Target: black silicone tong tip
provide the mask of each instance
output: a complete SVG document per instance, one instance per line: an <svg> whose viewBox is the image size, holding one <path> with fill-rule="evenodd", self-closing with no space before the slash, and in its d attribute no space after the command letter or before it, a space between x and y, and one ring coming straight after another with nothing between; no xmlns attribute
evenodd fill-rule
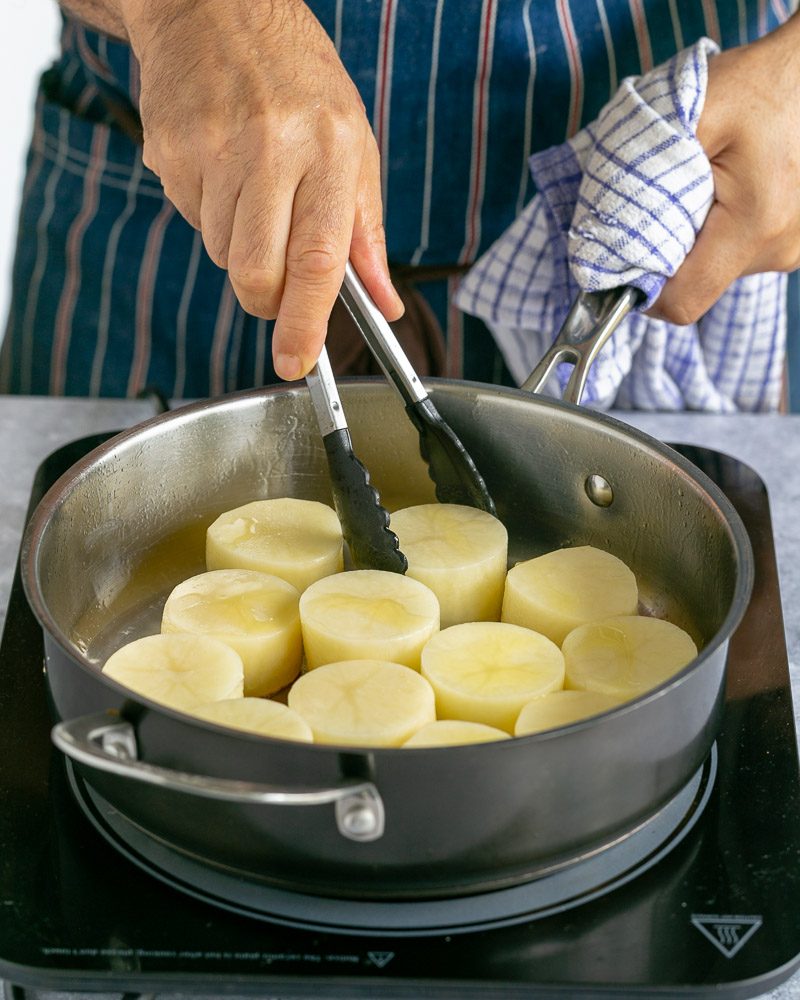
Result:
<svg viewBox="0 0 800 1000"><path fill-rule="evenodd" d="M354 566L359 569L376 569L404 574L408 565L406 558L399 548L399 540L389 527L389 513L381 506L378 491L371 485L368 471L355 455L348 429L339 429L323 437L335 505Z"/></svg>
<svg viewBox="0 0 800 1000"><path fill-rule="evenodd" d="M496 516L496 508L483 479L466 449L449 424L444 421L430 399L426 399L406 405L406 412L419 433L420 454L428 466L429 475L435 486L435 494L439 502L471 506Z"/></svg>
<svg viewBox="0 0 800 1000"><path fill-rule="evenodd" d="M323 347L316 365L305 378L325 449L335 508L349 549L352 562L356 569L377 569L405 574L408 561L399 549L398 537L389 529L389 514L381 504L378 492L371 484L368 470L355 456L351 438L326 349Z"/></svg>
<svg viewBox="0 0 800 1000"><path fill-rule="evenodd" d="M429 475L436 488L436 497L441 502L473 506L496 516L495 506L485 484L472 459L452 428L439 413L389 325L362 284L352 265L348 261L340 297L387 378L403 399L407 414L418 431L421 456L428 466Z"/></svg>

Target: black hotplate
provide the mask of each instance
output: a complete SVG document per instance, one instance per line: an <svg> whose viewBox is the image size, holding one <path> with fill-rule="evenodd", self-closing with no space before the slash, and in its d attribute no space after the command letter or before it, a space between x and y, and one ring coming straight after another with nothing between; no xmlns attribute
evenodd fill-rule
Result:
<svg viewBox="0 0 800 1000"><path fill-rule="evenodd" d="M730 644L724 720L713 756L689 794L695 811L671 842L646 856L658 862L641 864L632 877L611 877L600 864L596 888L580 905L543 907L506 925L462 932L390 933L364 918L358 929L317 927L326 903L307 900L308 920L265 912L249 915L246 906L215 905L214 894L182 891L180 875L170 882L147 852L113 847L114 820L77 785L48 739L51 722L45 685L41 633L15 576L0 653L0 979L35 990L259 995L272 998L406 997L705 996L753 997L775 988L800 966L800 771L768 499L759 476L733 459L704 449L678 448L722 487L742 516L754 547L757 580L748 612ZM32 505L61 472L102 439L84 439L57 451L42 464L33 487ZM458 904L468 914L473 906L467 898Z"/></svg>

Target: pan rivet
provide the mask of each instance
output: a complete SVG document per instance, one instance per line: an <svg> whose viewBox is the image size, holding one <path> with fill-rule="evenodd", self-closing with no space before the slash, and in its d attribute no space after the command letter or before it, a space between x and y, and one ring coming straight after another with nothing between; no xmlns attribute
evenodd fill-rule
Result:
<svg viewBox="0 0 800 1000"><path fill-rule="evenodd" d="M376 827L376 818L372 809L362 804L354 804L344 812L341 818L341 823L348 834L360 838L372 833Z"/></svg>
<svg viewBox="0 0 800 1000"><path fill-rule="evenodd" d="M597 474L593 474L588 476L584 484L586 493L590 500L596 505L600 507L606 507L610 506L614 499L613 491L607 480L603 477Z"/></svg>

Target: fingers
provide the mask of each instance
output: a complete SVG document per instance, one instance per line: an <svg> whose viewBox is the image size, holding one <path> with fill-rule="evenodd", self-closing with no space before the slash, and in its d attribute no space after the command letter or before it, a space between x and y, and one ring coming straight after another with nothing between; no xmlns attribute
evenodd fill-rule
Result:
<svg viewBox="0 0 800 1000"><path fill-rule="evenodd" d="M729 285L746 270L751 249L745 219L717 201L712 207L692 249L674 276L667 281L661 294L649 312L652 316L680 325L696 322L719 298Z"/></svg>
<svg viewBox="0 0 800 1000"><path fill-rule="evenodd" d="M143 161L146 167L154 172L160 179L166 196L192 227L201 230L201 213L200 209L203 184L199 165L190 158L181 156L174 152L168 154L154 142L146 140L143 150Z"/></svg>
<svg viewBox="0 0 800 1000"><path fill-rule="evenodd" d="M250 314L273 320L277 316L285 279L285 256L291 226L294 183L288 171L276 181L279 170L253 173L243 184L236 206L231 231L228 266L230 280L241 305Z"/></svg>
<svg viewBox="0 0 800 1000"><path fill-rule="evenodd" d="M279 377L292 380L305 375L314 365L325 340L328 320L343 279L345 264L349 254L356 208L357 174L353 171L343 176L322 164L320 170L306 177L297 188L285 259L285 280L273 336L273 366Z"/></svg>
<svg viewBox="0 0 800 1000"><path fill-rule="evenodd" d="M144 161L160 175L165 191L192 226L200 229L210 258L228 270L233 289L246 312L277 320L273 337L276 372L286 378L297 378L312 368L323 342L329 317L350 253L377 305L392 319L403 312L389 279L382 222L378 154L359 92L341 64L330 37L305 4L295 0L256 4L249 0L228 0L224 3L172 0L166 5L125 0L129 33L141 69L141 115L145 134Z"/></svg>
<svg viewBox="0 0 800 1000"><path fill-rule="evenodd" d="M203 176L200 211L200 227L205 247L210 258L221 268L229 268L229 256L237 204L240 199L242 191L241 185L227 170L207 170Z"/></svg>
<svg viewBox="0 0 800 1000"><path fill-rule="evenodd" d="M392 284L388 267L381 192L379 155L374 138L370 135L367 141L359 185L353 233L350 249L350 259L362 282L380 310L388 320L393 321L400 318L404 311L403 303Z"/></svg>

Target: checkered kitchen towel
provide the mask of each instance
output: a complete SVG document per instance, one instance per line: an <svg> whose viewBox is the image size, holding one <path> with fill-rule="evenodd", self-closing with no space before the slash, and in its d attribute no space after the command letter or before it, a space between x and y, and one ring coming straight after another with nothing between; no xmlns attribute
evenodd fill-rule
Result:
<svg viewBox="0 0 800 1000"><path fill-rule="evenodd" d="M714 198L711 167L695 134L704 101L709 57L718 51L713 41L703 39L644 76L627 78L597 120L562 145L534 155L529 162L539 192L515 222L476 263L462 282L455 301L462 310L481 317L492 331L513 375L522 383L552 342L578 290L602 290L629 283L645 292L644 310L651 304L692 247ZM785 274L760 274L739 279L697 324L681 327L634 313L625 320L592 366L583 401L590 406L664 410L692 409L719 413L776 410L780 400L785 344Z"/></svg>

